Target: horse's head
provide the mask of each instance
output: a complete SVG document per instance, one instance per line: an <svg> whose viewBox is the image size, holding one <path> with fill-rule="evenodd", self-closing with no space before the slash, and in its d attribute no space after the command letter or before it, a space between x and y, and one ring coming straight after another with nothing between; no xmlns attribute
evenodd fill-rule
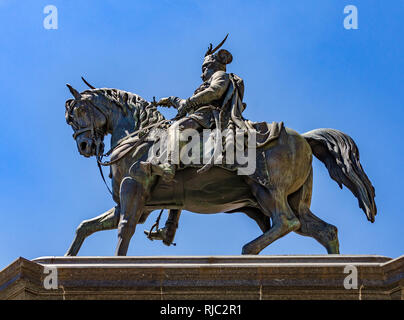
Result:
<svg viewBox="0 0 404 320"><path fill-rule="evenodd" d="M154 104L148 102L138 95L121 90L108 88L95 88L82 78L83 80L91 89L80 93L68 84L67 85L74 98L66 101L66 111L65 115L67 123L72 126L74 132L73 136L76 141L79 153L87 157L94 156L101 156L104 148L103 139L106 134L111 134L111 145L118 142L128 134L149 126L164 120L164 116L159 112Z"/></svg>
<svg viewBox="0 0 404 320"><path fill-rule="evenodd" d="M108 121L107 116L102 107L94 103L92 98L91 89L80 93L68 84L67 86L74 97L74 99L67 100L65 105L66 109L65 114L66 122L71 125L74 131L73 137L76 141L79 153L86 157L95 156L93 155L100 156L103 152L104 145L103 142L104 137L107 133L107 125Z"/></svg>

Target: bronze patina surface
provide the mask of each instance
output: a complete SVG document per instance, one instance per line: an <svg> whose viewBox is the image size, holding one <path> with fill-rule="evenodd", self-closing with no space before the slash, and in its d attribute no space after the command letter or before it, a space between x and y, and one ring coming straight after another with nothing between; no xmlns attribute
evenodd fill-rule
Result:
<svg viewBox="0 0 404 320"><path fill-rule="evenodd" d="M339 245L336 227L325 222L312 213L310 209L312 190L312 159L313 155L324 163L332 179L351 190L369 221L373 222L377 211L374 200L375 191L359 160L359 151L353 139L343 132L333 129L318 129L302 134L280 124L253 123L243 118L242 113L246 106L243 102L244 86L241 77L226 72L226 66L234 57L226 50L220 49L224 41L219 46L206 52L202 67L202 85L187 100L176 97L163 98L158 102L148 102L136 94L117 89L95 88L81 92L68 85L74 99L66 100L66 121L72 126L79 153L87 157L96 156L100 165L111 166L112 194L116 206L97 217L82 222L66 255L76 255L86 237L98 231L118 228L118 241L116 255L126 255L130 241L138 224L143 223L154 209L170 209L170 215L165 228L147 233L150 238L160 239L169 245L174 237L181 210L185 209L197 213L243 212L256 221L263 233L242 248L242 254L258 254L271 243L293 231L301 235L312 237L322 244L330 254L339 254ZM233 170L210 163L198 168L187 166L180 167L170 163L154 164L149 157L150 150L156 142L157 131L165 130L169 135L176 130L193 129L199 131L206 128L235 129L253 130L258 128L263 140L256 144L257 166L253 175L239 175ZM111 134L111 162L102 163L103 139L107 134ZM160 105L178 108L178 116L168 121L156 108ZM267 128L268 134L264 134L262 128Z"/></svg>

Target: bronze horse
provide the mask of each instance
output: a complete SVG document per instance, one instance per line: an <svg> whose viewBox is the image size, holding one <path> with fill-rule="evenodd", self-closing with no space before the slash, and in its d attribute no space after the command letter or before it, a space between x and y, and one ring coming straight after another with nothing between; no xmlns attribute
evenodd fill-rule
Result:
<svg viewBox="0 0 404 320"><path fill-rule="evenodd" d="M243 246L241 254L258 254L271 243L292 231L302 235L312 237L325 247L328 253L339 254L339 244L336 227L321 220L310 211L312 188L312 154L325 164L332 179L336 181L341 188L344 184L357 198L360 206L365 213L369 221L373 222L377 211L374 200L375 192L359 161L359 154L356 144L348 135L333 129L318 129L302 134L288 128L283 131L277 140L264 148L267 170L269 174L269 186L265 187L249 178L219 167L213 167L208 171L200 173L194 168L187 168L177 171L174 182L165 182L160 177L147 175L140 163L147 160L148 151L153 143L149 141L143 141L138 137L150 135L161 125L166 128L170 124L157 109L156 105L146 101L138 95L116 89L91 89L80 93L69 85L68 86L75 99L66 100L66 122L72 126L79 153L86 157L102 155L104 135L111 134L111 146L117 146L130 133L139 142L127 153L119 156L119 149L111 157L112 196L117 205L98 217L82 222L76 232L75 238L66 255L76 255L86 237L98 231L118 228L118 243L115 255L126 255L130 240L135 231L137 224L143 223L151 212L156 209L187 210L197 213L243 212L256 221L263 234ZM120 159L114 163L114 157Z"/></svg>

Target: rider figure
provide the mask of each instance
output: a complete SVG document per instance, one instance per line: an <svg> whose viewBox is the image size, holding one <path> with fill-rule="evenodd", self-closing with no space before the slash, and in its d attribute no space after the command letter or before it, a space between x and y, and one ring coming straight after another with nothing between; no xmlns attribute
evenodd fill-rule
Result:
<svg viewBox="0 0 404 320"><path fill-rule="evenodd" d="M174 107L179 111L175 118L176 122L171 126L168 132L169 139L174 139L176 130L193 129L199 131L203 129L213 129L215 126L215 120L213 111L221 108L231 81L230 76L236 77L239 81L242 87L238 91L244 91L242 81L239 77L226 73L226 65L232 62L233 57L230 52L222 49L215 53L223 44L227 37L213 50L211 44L206 54L202 66L202 72L201 76L203 83L197 88L192 96L187 99L183 99L173 96L161 99L157 104L163 106ZM149 166L151 173L162 176L164 180L169 181L174 178L176 167L172 162L169 155L168 163L153 164L143 163L145 167Z"/></svg>
<svg viewBox="0 0 404 320"><path fill-rule="evenodd" d="M168 136L173 138L175 130L193 129L199 131L203 129L213 129L216 123L213 112L223 107L223 103L228 92L229 86L233 80L234 89L238 90L239 97L242 101L244 90L244 85L242 79L235 75L226 73L226 65L232 62L233 57L229 51L223 49L215 53L223 44L227 37L214 49L210 46L205 56L202 66L202 73L201 77L203 82L195 91L193 95L187 99L183 99L176 97L169 97L161 99L157 104L163 106L174 107L179 111L175 118L176 122L170 127ZM153 232L145 231L145 233L151 239L163 240L164 244L169 245L173 242L181 210L170 210L169 215L164 228L158 230ZM167 163L154 164L147 162L143 164L150 171L154 174L162 176L164 180L169 181L173 179L175 175L176 165L169 162ZM245 109L244 103L242 109Z"/></svg>

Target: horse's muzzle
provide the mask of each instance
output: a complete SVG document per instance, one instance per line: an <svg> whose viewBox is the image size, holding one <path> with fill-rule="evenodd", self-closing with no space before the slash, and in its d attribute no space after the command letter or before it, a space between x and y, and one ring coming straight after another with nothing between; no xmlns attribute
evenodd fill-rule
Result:
<svg viewBox="0 0 404 320"><path fill-rule="evenodd" d="M90 157L96 155L96 145L93 139L87 138L77 138L77 143L78 149L80 154L86 157Z"/></svg>

